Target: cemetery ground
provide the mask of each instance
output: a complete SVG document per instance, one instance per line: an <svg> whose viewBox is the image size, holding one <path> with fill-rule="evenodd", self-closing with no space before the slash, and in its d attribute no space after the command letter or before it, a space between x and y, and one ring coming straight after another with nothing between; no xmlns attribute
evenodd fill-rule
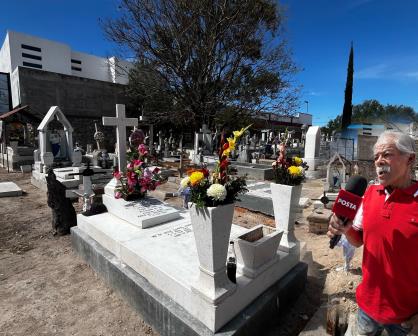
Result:
<svg viewBox="0 0 418 336"><path fill-rule="evenodd" d="M51 211L47 204L46 194L30 184L30 173L7 173L5 169L0 169L0 182L13 181L24 190L24 196L0 198L0 335L158 335L155 331L115 292L73 251L69 236L52 236ZM304 259L309 265L308 279L305 290L295 301L293 306L282 314L268 329L258 334L270 336L289 336L298 335L318 309L326 306L331 297L337 297L347 310L355 310L355 290L360 280L361 250L357 250L353 260L351 273L347 273L335 269L343 263L342 248L328 249L329 240L325 234L320 235L309 233L306 218L312 210L311 206L306 208L298 219L295 231L297 239L306 243L306 253ZM234 223L249 227L259 224L275 225L273 218L237 207L234 216ZM322 191L322 182L318 180L310 180L303 185L302 197L316 198ZM80 206L75 204L76 211L81 212ZM179 204L179 199L168 200Z"/></svg>

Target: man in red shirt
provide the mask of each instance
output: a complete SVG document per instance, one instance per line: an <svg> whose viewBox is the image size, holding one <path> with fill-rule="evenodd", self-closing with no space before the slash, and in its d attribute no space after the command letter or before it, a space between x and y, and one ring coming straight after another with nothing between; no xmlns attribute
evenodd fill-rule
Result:
<svg viewBox="0 0 418 336"><path fill-rule="evenodd" d="M366 191L360 208L355 219L344 226L343 222L337 216L333 215L330 221L328 235L332 237L337 234L345 234L350 243L357 247L364 245L362 266L363 278L356 292L357 303L359 307L356 325L347 332L346 336L369 335L379 335L384 328L390 336L418 335L418 183L412 179L412 170L415 165L415 144L413 139L407 135L398 132L386 131L379 138L374 147L374 160L379 184L370 186Z"/></svg>

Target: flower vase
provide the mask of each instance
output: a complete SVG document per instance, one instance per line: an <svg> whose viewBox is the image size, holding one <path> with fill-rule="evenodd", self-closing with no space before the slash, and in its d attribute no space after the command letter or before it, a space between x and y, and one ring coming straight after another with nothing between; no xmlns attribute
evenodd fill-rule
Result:
<svg viewBox="0 0 418 336"><path fill-rule="evenodd" d="M281 239L279 249L285 252L289 252L292 248L296 246L296 238L294 234L294 226L300 198L301 194L302 185L294 186L284 185L282 184L270 183L276 229L279 231L283 231L283 235Z"/></svg>
<svg viewBox="0 0 418 336"><path fill-rule="evenodd" d="M192 226L198 255L200 272L198 280L196 284L192 286L192 290L200 295L206 300L213 304L217 304L234 291L236 287L227 277L226 266L226 262L234 209L234 204L225 205L214 207L198 207L193 203L190 208L190 213Z"/></svg>

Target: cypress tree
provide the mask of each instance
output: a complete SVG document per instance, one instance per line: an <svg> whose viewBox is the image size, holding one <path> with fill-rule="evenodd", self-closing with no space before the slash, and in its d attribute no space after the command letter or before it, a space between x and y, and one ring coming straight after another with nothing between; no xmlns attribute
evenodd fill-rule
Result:
<svg viewBox="0 0 418 336"><path fill-rule="evenodd" d="M345 92L345 98L342 117L341 126L342 129L346 129L351 123L352 111L352 104L353 82L353 75L354 71L353 62L353 43L351 43L351 47L347 71L347 76Z"/></svg>

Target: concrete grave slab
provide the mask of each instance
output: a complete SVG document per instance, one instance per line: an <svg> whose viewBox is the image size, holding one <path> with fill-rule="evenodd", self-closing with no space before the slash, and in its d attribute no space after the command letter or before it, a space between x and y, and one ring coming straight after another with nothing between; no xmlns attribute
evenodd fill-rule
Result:
<svg viewBox="0 0 418 336"><path fill-rule="evenodd" d="M10 197L21 196L22 194L22 189L13 182L0 182L0 197Z"/></svg>
<svg viewBox="0 0 418 336"><path fill-rule="evenodd" d="M108 213L87 217L78 214L78 226L77 230L87 235L112 255L112 264L128 267L145 279L149 285L155 288L179 305L191 316L202 324L206 330L214 332L218 330L236 316L268 288L273 285L299 262L299 249L293 253L277 252L276 262L254 279L248 278L241 273L237 274L237 290L215 306L191 289L199 277L199 264L190 219L188 212L182 212L181 218L164 224L144 229L140 229ZM231 240L248 230L233 224L231 234ZM166 334L176 334L172 331Z"/></svg>
<svg viewBox="0 0 418 336"><path fill-rule="evenodd" d="M247 183L247 188L249 192L245 194L238 196L241 202L237 202L236 205L250 210L260 212L270 216L274 216L271 192L270 187L270 183L262 182L252 182ZM306 197L301 197L299 201L299 213L310 204L310 199Z"/></svg>
<svg viewBox="0 0 418 336"><path fill-rule="evenodd" d="M222 335L227 336L250 335L260 333L270 321L288 309L289 304L300 294L304 287L307 276L307 265L303 263L298 263L278 281L276 281L233 318L216 332L211 330L184 307L175 301L148 281L146 277L135 271L83 231L78 227L72 227L72 243L74 248L111 287L118 290L123 297L141 314L145 321L153 326L161 335L204 336Z"/></svg>

